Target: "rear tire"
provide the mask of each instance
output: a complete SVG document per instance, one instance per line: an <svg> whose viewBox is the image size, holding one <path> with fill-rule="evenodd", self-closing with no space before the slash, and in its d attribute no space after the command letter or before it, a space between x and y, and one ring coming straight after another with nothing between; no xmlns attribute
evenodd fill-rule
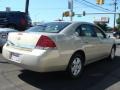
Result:
<svg viewBox="0 0 120 90"><path fill-rule="evenodd" d="M68 74L71 78L75 79L79 78L82 73L83 69L83 65L84 67L83 63L83 59L82 55L76 54L72 56L68 65L67 70L66 70Z"/></svg>

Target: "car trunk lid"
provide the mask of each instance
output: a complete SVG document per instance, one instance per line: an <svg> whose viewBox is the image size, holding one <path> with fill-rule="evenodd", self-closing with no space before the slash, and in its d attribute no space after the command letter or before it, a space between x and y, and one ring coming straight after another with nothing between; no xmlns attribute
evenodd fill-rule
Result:
<svg viewBox="0 0 120 90"><path fill-rule="evenodd" d="M56 37L59 35L56 33L50 33L36 32L16 32L14 33L10 33L8 36L8 42L6 42L10 44L8 45L15 47L13 48L18 48L27 50L36 49L34 48L39 49L45 49L52 48L56 48L56 42L55 44L56 40Z"/></svg>
<svg viewBox="0 0 120 90"><path fill-rule="evenodd" d="M17 33L10 33L8 37L8 43L12 46L22 48L26 48L31 49L35 48L36 44L39 39L41 35L40 33L27 33L23 32L19 32Z"/></svg>

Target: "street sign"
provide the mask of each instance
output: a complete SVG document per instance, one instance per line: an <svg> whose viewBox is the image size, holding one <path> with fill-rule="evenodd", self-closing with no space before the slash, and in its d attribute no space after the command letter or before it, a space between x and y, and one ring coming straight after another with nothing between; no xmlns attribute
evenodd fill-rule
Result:
<svg viewBox="0 0 120 90"><path fill-rule="evenodd" d="M101 17L101 21L104 22L109 22L109 17Z"/></svg>
<svg viewBox="0 0 120 90"><path fill-rule="evenodd" d="M109 23L109 17L101 17L101 18L94 20L94 22L105 23Z"/></svg>

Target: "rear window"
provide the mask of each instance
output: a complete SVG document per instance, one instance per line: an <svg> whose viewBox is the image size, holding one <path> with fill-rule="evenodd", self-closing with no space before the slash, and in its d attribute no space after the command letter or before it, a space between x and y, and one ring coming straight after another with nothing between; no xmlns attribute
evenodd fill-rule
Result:
<svg viewBox="0 0 120 90"><path fill-rule="evenodd" d="M25 31L28 32L42 32L53 33L57 33L64 29L66 27L70 24L72 23L66 22L49 22L51 23L46 23L33 27L32 27Z"/></svg>

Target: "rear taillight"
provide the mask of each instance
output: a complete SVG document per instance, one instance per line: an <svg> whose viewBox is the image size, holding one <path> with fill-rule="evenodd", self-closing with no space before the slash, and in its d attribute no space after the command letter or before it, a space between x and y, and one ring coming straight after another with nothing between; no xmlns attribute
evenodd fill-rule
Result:
<svg viewBox="0 0 120 90"><path fill-rule="evenodd" d="M42 35L38 41L36 45L36 48L55 48L56 46L56 45L53 40L46 36Z"/></svg>

